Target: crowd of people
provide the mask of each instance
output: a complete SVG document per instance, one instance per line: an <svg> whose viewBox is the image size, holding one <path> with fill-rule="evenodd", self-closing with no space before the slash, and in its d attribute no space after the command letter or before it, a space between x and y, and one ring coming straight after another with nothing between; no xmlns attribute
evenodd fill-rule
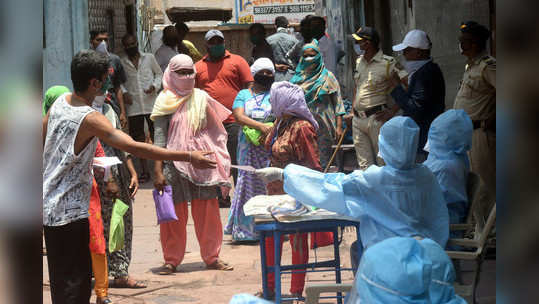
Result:
<svg viewBox="0 0 539 304"><path fill-rule="evenodd" d="M147 287L129 277L133 228L132 204L139 185L152 180L156 191L171 189L177 220L159 224L164 264L158 274L173 274L182 262L186 249L189 204L202 259L209 269L232 271L234 266L219 258L224 234L230 234L234 242L258 242L253 218L245 215L242 207L255 195L289 195L291 200L359 219L361 239L351 246L352 264L358 275L348 302L400 303L398 297L416 300L429 299L434 303L461 303L454 291L440 290L454 281L453 267L443 251L449 237L449 223L463 223L470 209L465 187L470 169L483 179L491 193L495 193L495 122L496 60L486 53L490 30L472 21L460 25L460 51L469 60L453 108L444 112L446 91L442 69L431 58L432 43L425 30L412 30L392 50L403 55L400 61L382 52L379 33L373 27L362 27L351 35L357 57L354 77L356 86L351 110L346 110L336 69L341 55L327 31L324 17L308 16L301 22L298 36L283 16L275 18L275 33L267 37L263 24L252 24L248 30L253 48L249 59L227 51L224 33L213 28L204 35L206 55L202 56L193 43L185 39L190 29L182 22L163 29L163 44L154 54L141 52L136 36L128 34L121 39L125 54L119 57L108 50L106 30L90 32L90 49L77 52L71 63L72 94L67 87L55 86L46 91L43 106L43 223L53 303L89 303L93 273L98 304L112 303L107 293L109 276L113 277L112 287L135 288ZM325 172L331 165L332 147L343 135L346 123L352 131L359 169L350 174ZM291 235L292 264L307 264L309 257L309 237L313 248L333 244L332 233L316 233ZM109 228L117 199L128 207L124 217L124 247L109 253ZM91 169L94 156L117 156L123 163L112 168L110 176ZM293 271L290 292L294 297L303 297L306 273ZM274 240L268 237L266 247L267 265L274 265ZM231 206L224 229L219 211L220 206ZM231 169L231 165L253 166L256 172ZM274 278L273 273L267 274L271 297L274 293ZM390 274L383 271L395 267L387 281L373 282ZM444 283L436 287L423 281L427 279ZM147 160L154 160L153 175ZM250 297L235 297L238 304ZM136 159L140 161L140 174L135 168Z"/></svg>

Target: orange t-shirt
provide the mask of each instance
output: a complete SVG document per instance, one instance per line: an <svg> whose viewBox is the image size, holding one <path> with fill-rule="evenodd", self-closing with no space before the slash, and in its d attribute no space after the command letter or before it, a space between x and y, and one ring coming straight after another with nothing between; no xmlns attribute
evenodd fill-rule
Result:
<svg viewBox="0 0 539 304"><path fill-rule="evenodd" d="M205 91L212 97L231 111L233 103L239 91L245 88L246 84L254 81L248 63L241 56L225 51L225 55L221 60L214 62L209 60L208 55L205 56L199 61L195 65L197 73L196 76L196 87ZM230 115L223 123L235 122L233 115Z"/></svg>

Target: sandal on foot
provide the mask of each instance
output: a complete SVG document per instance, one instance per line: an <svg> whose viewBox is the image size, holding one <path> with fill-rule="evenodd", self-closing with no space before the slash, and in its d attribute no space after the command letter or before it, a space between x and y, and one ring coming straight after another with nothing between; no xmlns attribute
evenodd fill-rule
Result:
<svg viewBox="0 0 539 304"><path fill-rule="evenodd" d="M176 269L172 264L166 263L161 268L158 273L160 275L170 275L175 272Z"/></svg>
<svg viewBox="0 0 539 304"><path fill-rule="evenodd" d="M234 269L233 266L232 266L227 263L219 259L213 263L209 265L207 265L207 269L216 270L231 271Z"/></svg>
<svg viewBox="0 0 539 304"><path fill-rule="evenodd" d="M113 304L112 300L111 300L107 297L97 297L96 302L96 304Z"/></svg>
<svg viewBox="0 0 539 304"><path fill-rule="evenodd" d="M111 288L122 288L137 289L146 288L147 286L141 282L138 282L130 278L131 277L126 276L126 277L115 278L112 282Z"/></svg>

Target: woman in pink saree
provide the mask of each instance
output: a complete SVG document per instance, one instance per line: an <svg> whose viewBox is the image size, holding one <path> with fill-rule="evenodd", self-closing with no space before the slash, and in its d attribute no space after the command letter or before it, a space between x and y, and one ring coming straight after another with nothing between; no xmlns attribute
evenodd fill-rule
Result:
<svg viewBox="0 0 539 304"><path fill-rule="evenodd" d="M190 164L179 162L156 161L154 183L156 189L161 191L166 184L172 187L176 214L179 220L160 224L160 236L165 263L159 274L172 274L183 260L186 247L188 212L188 202L191 202L191 211L202 258L208 269L232 270L231 266L219 259L223 236L223 231L216 192L222 188L230 188L229 174L230 168L230 157L226 149L227 134L222 122L230 115L230 111L212 98L204 91L194 88L196 71L192 60L188 55L180 54L171 59L163 77L163 90L156 100L151 117L155 127L154 144L171 150L192 151L211 151L208 157L216 161L217 167L213 169L196 169Z"/></svg>

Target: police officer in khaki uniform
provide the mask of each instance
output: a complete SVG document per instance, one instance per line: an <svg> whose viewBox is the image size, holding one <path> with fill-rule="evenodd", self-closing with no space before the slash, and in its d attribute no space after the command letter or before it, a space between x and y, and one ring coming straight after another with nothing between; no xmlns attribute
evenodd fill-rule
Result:
<svg viewBox="0 0 539 304"><path fill-rule="evenodd" d="M373 164L384 165L383 160L377 156L378 152L378 137L382 124L395 115L399 108L388 94L392 88L390 78L395 71L407 85L407 74L393 57L385 55L379 47L380 38L376 30L370 27L362 27L352 36L355 41L354 48L359 57L356 62L356 71L354 76L356 84L355 95L353 102L353 138L359 167L363 171Z"/></svg>
<svg viewBox="0 0 539 304"><path fill-rule="evenodd" d="M459 37L461 54L468 58L464 74L454 104L454 109L464 109L472 120L474 128L470 161L472 171L480 175L492 194L495 195L496 153L496 134L495 129L496 123L495 119L496 111L496 59L488 55L486 47L491 34L487 28L473 21L461 24L461 36Z"/></svg>

